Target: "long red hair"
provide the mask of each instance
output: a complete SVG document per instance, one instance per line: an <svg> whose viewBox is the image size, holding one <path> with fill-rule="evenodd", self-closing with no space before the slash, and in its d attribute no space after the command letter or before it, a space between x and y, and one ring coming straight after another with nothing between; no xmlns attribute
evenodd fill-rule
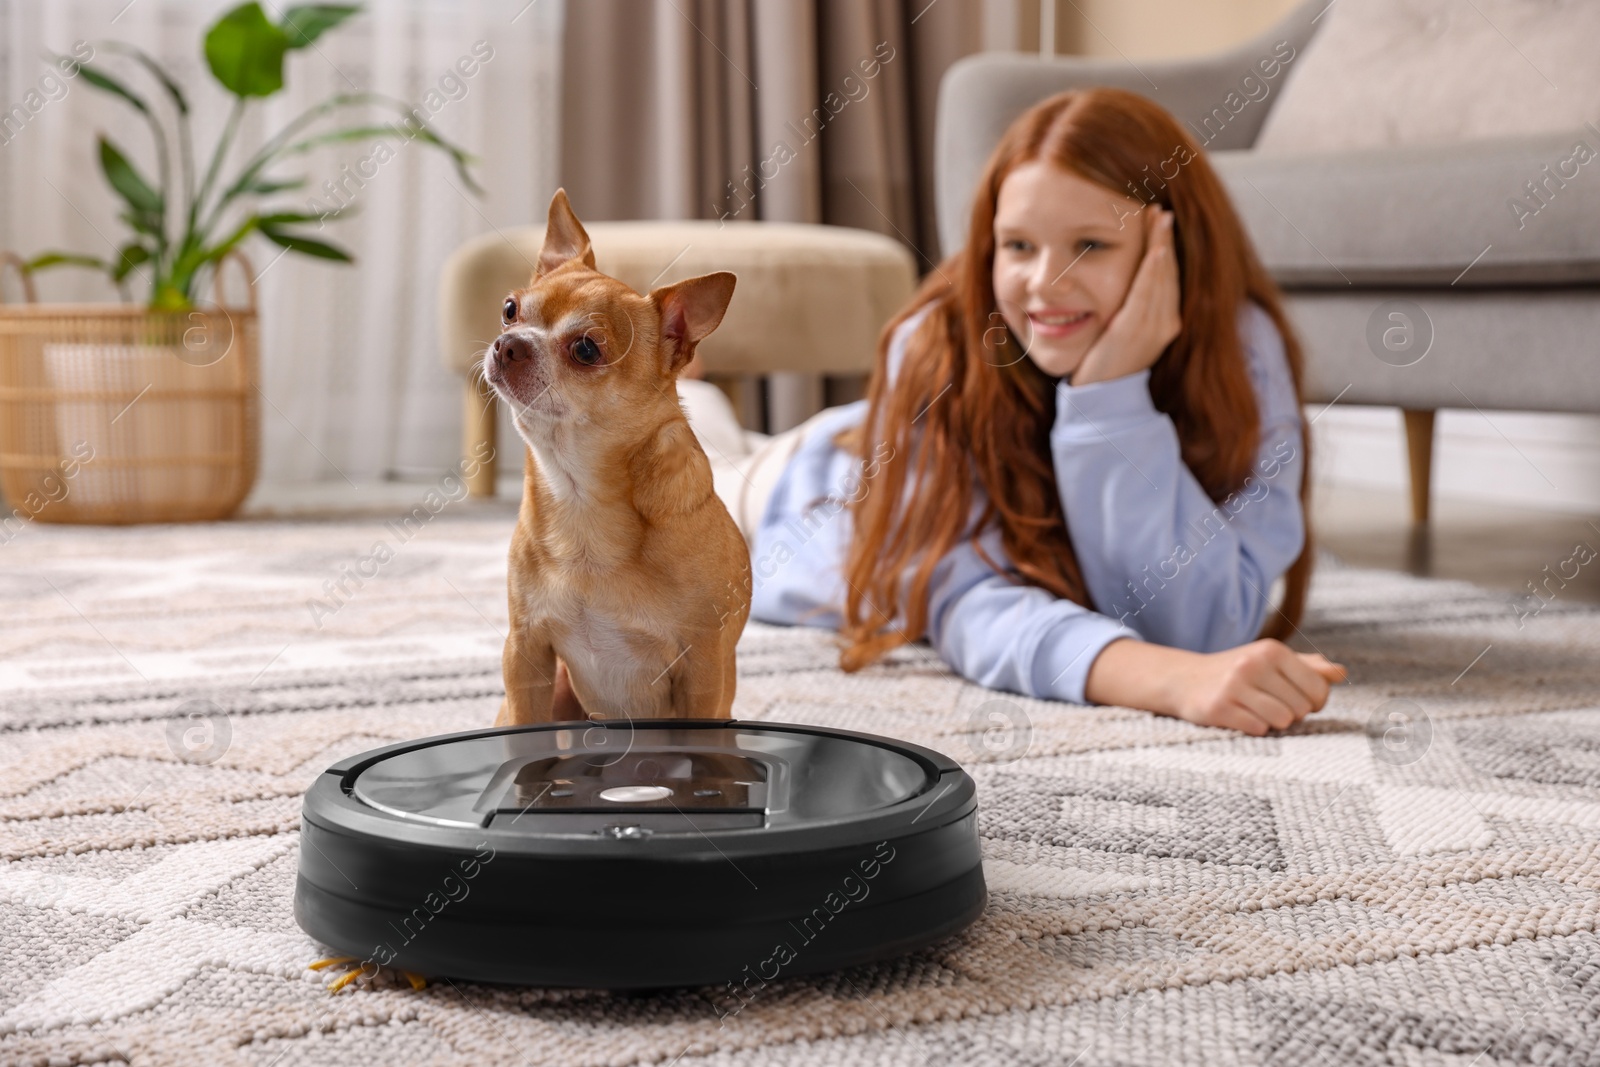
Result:
<svg viewBox="0 0 1600 1067"><path fill-rule="evenodd" d="M1281 305L1279 290L1260 263L1223 187L1201 150L1169 113L1143 96L1117 89L1095 88L1057 93L1029 109L1007 128L976 185L965 247L944 260L880 334L865 422L836 436L836 443L864 457L866 440L880 441L860 492L851 499L852 535L841 570L846 581L840 666L855 672L926 632L928 585L935 565L964 537L976 538L997 521L1016 583L1035 585L1095 611L1076 558L1054 475L1048 437L1055 417L1055 380L1026 358L1001 358L1022 351L1016 338L993 328L1000 321L992 284L996 203L1002 183L1015 167L1041 158L1116 192L1172 211L1181 296L1181 331L1152 367L1149 385L1154 406L1174 421L1185 463L1215 503L1241 488L1251 471L1260 437L1260 417L1239 332L1240 304L1252 299L1268 313L1282 337L1297 398L1302 398L1302 350ZM1304 548L1285 576L1285 599L1259 636L1283 638L1299 623L1314 557L1308 520ZM931 301L937 303L910 338L891 388L887 371L888 341L898 326ZM1309 515L1309 434L1303 442L1302 512ZM975 527L968 529L976 485L988 498ZM903 629L895 626L907 568L912 568Z"/></svg>

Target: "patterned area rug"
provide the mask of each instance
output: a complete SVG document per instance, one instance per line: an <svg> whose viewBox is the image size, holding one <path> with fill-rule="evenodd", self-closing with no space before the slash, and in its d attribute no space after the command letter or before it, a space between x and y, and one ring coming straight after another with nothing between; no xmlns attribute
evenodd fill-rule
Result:
<svg viewBox="0 0 1600 1067"><path fill-rule="evenodd" d="M318 770L340 757L391 741L490 724L500 699L509 508L461 505L408 529L380 519L107 529L30 526L2 548L0 644L0 1063L273 1065L370 1063L625 1065L904 1064L908 1065L1597 1064L1600 1048L1600 612L1554 600L1533 615L1526 601L1464 585L1322 565L1298 647L1316 648L1353 669L1327 710L1283 736L1255 739L1125 709L1076 707L986 691L957 679L923 646L854 677L837 672L828 633L751 624L741 646L738 716L867 730L934 747L961 759L979 782L988 913L966 933L896 962L768 983L731 1010L726 988L630 994L433 981L419 992L390 971L329 994L334 975L306 967L324 953L291 918L300 796Z"/></svg>

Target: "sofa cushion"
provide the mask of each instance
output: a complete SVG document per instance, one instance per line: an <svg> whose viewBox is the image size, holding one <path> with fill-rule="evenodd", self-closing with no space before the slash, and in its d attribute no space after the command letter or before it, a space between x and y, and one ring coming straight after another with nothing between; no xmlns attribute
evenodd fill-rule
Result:
<svg viewBox="0 0 1600 1067"><path fill-rule="evenodd" d="M1600 116L1600 4L1593 0L1335 0L1321 17L1324 24L1292 67L1255 143L1259 151L1323 151L1436 144L1531 133L1575 130Z"/></svg>
<svg viewBox="0 0 1600 1067"><path fill-rule="evenodd" d="M1437 285L1467 287L1600 283L1600 138L1600 124L1590 124L1573 133L1541 134L1438 146L1352 150L1338 154L1229 151L1209 155L1267 267L1284 286L1306 288L1375 285Z"/></svg>

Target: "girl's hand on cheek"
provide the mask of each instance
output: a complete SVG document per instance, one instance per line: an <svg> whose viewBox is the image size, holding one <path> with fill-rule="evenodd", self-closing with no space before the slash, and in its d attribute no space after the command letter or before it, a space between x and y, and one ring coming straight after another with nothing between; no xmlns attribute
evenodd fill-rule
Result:
<svg viewBox="0 0 1600 1067"><path fill-rule="evenodd" d="M1181 330L1180 295L1171 212L1151 206L1145 217L1145 252L1122 303L1069 380L1073 386L1131 375L1152 366Z"/></svg>

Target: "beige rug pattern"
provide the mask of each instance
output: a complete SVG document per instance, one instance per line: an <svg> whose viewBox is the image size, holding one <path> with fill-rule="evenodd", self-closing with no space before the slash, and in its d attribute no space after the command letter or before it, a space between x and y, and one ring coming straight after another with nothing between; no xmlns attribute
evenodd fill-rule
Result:
<svg viewBox="0 0 1600 1067"><path fill-rule="evenodd" d="M331 974L306 969L324 951L297 928L291 913L301 792L330 761L395 740L489 725L499 702L509 511L461 505L408 532L379 519L106 529L29 526L0 551L0 1028L0 1063L289 1064L367 1063L626 1065L909 1064L1597 1064L1600 1053L1600 612L1555 599L1533 616L1506 594L1325 564L1298 647L1315 648L1353 668L1328 709L1285 735L1254 739L1124 709L1079 707L983 690L954 676L923 646L852 677L837 672L828 633L751 624L741 644L738 716L872 731L935 747L963 761L978 782L989 909L970 931L899 961L771 982L733 1013L716 987L640 994L488 986L444 978L417 992L389 972L330 996Z"/></svg>

